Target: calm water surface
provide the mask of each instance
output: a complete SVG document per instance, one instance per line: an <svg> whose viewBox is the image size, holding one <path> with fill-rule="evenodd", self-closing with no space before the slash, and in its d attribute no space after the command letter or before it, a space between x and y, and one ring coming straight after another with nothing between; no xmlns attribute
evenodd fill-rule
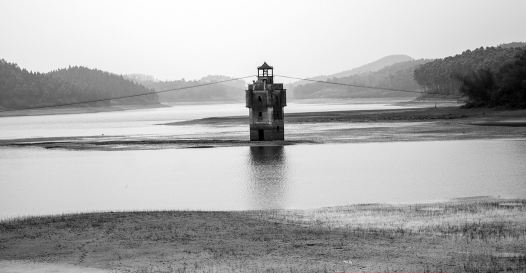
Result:
<svg viewBox="0 0 526 273"><path fill-rule="evenodd" d="M173 107L107 112L60 115L24 116L12 117L0 117L0 139L8 139L52 137L99 136L144 136L153 135L158 136L167 135L190 136L194 134L199 134L229 132L239 132L239 134L246 134L248 126L231 126L227 127L194 125L190 126L159 126L159 124L210 117L217 117L246 115L248 120L248 110L243 103L230 103L228 104L191 105L177 105ZM396 101L381 103L364 103L360 104L344 103L305 104L290 103L286 108L286 113L334 111L351 110L396 109L403 107L392 105Z"/></svg>
<svg viewBox="0 0 526 273"><path fill-rule="evenodd" d="M360 203L384 202L393 203L428 202L458 197L477 196L526 197L526 141L508 140L491 141L454 141L305 145L265 147L242 147L199 149L180 149L129 151L78 151L48 150L37 148L0 148L0 218L19 216L93 211L168 209L231 210L280 208L312 208Z"/></svg>

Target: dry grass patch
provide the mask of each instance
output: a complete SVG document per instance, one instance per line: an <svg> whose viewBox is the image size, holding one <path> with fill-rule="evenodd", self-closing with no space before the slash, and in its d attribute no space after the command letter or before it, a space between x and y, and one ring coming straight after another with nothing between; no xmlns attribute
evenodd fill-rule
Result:
<svg viewBox="0 0 526 273"><path fill-rule="evenodd" d="M398 271L444 272L526 272L526 200L495 200L491 199L429 204L407 205L369 204L311 210L223 212L173 211L94 213L18 218L0 222L0 260L29 260L41 262L58 262L124 272L360 272Z"/></svg>

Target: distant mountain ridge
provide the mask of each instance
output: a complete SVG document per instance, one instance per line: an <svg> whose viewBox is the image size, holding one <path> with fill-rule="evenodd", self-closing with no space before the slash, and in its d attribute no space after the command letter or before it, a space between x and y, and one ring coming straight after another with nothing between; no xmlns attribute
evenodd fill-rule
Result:
<svg viewBox="0 0 526 273"><path fill-rule="evenodd" d="M226 81L222 83L219 84L225 85L236 88L241 89L244 91L247 87L245 81L241 80L233 80L234 78L222 75L210 75L203 77L199 80L205 82L213 82Z"/></svg>
<svg viewBox="0 0 526 273"><path fill-rule="evenodd" d="M420 59L396 63L385 67L375 72L365 72L344 77L327 79L331 82L343 84L404 90L419 92L418 90L419 86L414 79L414 69L432 60ZM374 98L397 97L415 97L418 93L392 91L379 89L351 86L335 85L324 83L309 83L297 87L294 91L294 97L298 99L340 98Z"/></svg>
<svg viewBox="0 0 526 273"><path fill-rule="evenodd" d="M390 55L382 58L378 60L364 65L356 68L341 72L333 74L326 76L329 78L339 78L357 74L365 72L374 72L391 65L402 62L410 61L415 60L411 57L406 55Z"/></svg>
<svg viewBox="0 0 526 273"><path fill-rule="evenodd" d="M245 82L242 80L234 80L230 77L221 75L210 75L203 77L199 80L193 80L187 81L183 79L179 80L163 81L157 80L152 76L141 74L131 74L123 76L137 83L153 89L157 91L176 89L181 89L168 92L158 93L160 102L188 101L194 102L213 101L234 101L243 100L245 95ZM215 82L226 81L229 80L233 80L227 82L191 88L189 87Z"/></svg>
<svg viewBox="0 0 526 273"><path fill-rule="evenodd" d="M340 78L362 73L367 72L374 72L379 70L383 68L396 63L414 60L412 57L405 55L389 55L370 63L348 70L328 75L323 75L307 78L311 80L316 80L323 81L332 78ZM292 92L297 86L310 83L308 81L300 81L285 85L287 89Z"/></svg>

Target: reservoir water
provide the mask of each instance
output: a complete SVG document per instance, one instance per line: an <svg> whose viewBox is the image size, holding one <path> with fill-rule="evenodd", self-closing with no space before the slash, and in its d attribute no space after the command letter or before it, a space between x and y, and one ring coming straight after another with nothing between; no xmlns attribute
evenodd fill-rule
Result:
<svg viewBox="0 0 526 273"><path fill-rule="evenodd" d="M416 142L308 145L257 147L245 147L124 151L80 151L48 150L37 148L0 148L0 218L8 217L76 212L119 210L164 210L177 209L200 210L233 210L281 208L312 208L362 203L400 203L427 202L467 196L526 197L526 141L501 140L497 141L466 141Z"/></svg>
<svg viewBox="0 0 526 273"><path fill-rule="evenodd" d="M293 209L313 208L361 203L404 203L429 202L469 196L526 197L526 140L477 140L470 141L408 142L307 145L284 146L112 151L76 151L27 148L0 147L0 218L75 212L137 210L170 210L175 209L198 210ZM220 105L213 114L208 109L194 112L171 108L106 113L0 118L0 139L48 136L66 136L98 134L98 130L110 131L115 134L140 134L173 133L173 126L159 126L154 124L173 121L173 114L179 111L182 119L204 117L217 114L234 115L239 110ZM330 106L325 105L311 111L342 110L354 107L395 107L391 106ZM304 111L315 106L297 106Z"/></svg>

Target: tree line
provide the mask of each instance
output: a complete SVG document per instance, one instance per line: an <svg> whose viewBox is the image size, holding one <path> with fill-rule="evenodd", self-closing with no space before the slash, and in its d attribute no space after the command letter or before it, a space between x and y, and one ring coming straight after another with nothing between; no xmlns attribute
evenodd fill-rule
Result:
<svg viewBox="0 0 526 273"><path fill-rule="evenodd" d="M86 67L78 66L66 68L49 72L53 77L91 89L103 95L104 98L109 98L131 96L135 97L113 100L111 101L118 104L143 104L158 103L158 94L141 95L155 92L155 90L146 87L140 84L127 79L122 76L96 69L90 69Z"/></svg>
<svg viewBox="0 0 526 273"><path fill-rule="evenodd" d="M420 87L414 79L414 71L416 67L427 63L431 60L421 59L401 62L383 68L375 72L366 72L345 77L328 79L327 81L336 83L395 89L415 91ZM362 97L399 97L408 96L408 93L383 90L359 87L341 86L324 83L319 83L315 82L298 86L294 90L294 97L298 99L315 98L339 98Z"/></svg>
<svg viewBox="0 0 526 273"><path fill-rule="evenodd" d="M414 78L423 91L431 94L454 95L461 95L460 89L462 85L462 81L458 81L458 77L452 77L452 75L466 75L470 74L474 71L485 70L491 71L491 73L495 73L507 62L513 59L521 50L526 44L524 43L511 43L502 45L495 47L481 47L474 50L467 50L459 54L441 59L437 59L417 67L414 72Z"/></svg>
<svg viewBox="0 0 526 273"><path fill-rule="evenodd" d="M470 71L467 73L454 73L451 77L460 83L459 92L468 100L464 107L474 107L487 106L491 107L502 106L509 108L526 108L526 47L518 50L514 57L496 70L484 67L479 69Z"/></svg>
<svg viewBox="0 0 526 273"><path fill-rule="evenodd" d="M57 70L47 73L31 72L21 68L17 64L8 62L1 58L0 63L0 107L11 109L38 107L60 104L78 103L87 101L100 100L124 96L145 94L153 92L153 90L114 74L95 69L91 69L84 67L72 67ZM147 104L158 103L158 99L156 94L116 100L96 102L89 105L133 104Z"/></svg>

